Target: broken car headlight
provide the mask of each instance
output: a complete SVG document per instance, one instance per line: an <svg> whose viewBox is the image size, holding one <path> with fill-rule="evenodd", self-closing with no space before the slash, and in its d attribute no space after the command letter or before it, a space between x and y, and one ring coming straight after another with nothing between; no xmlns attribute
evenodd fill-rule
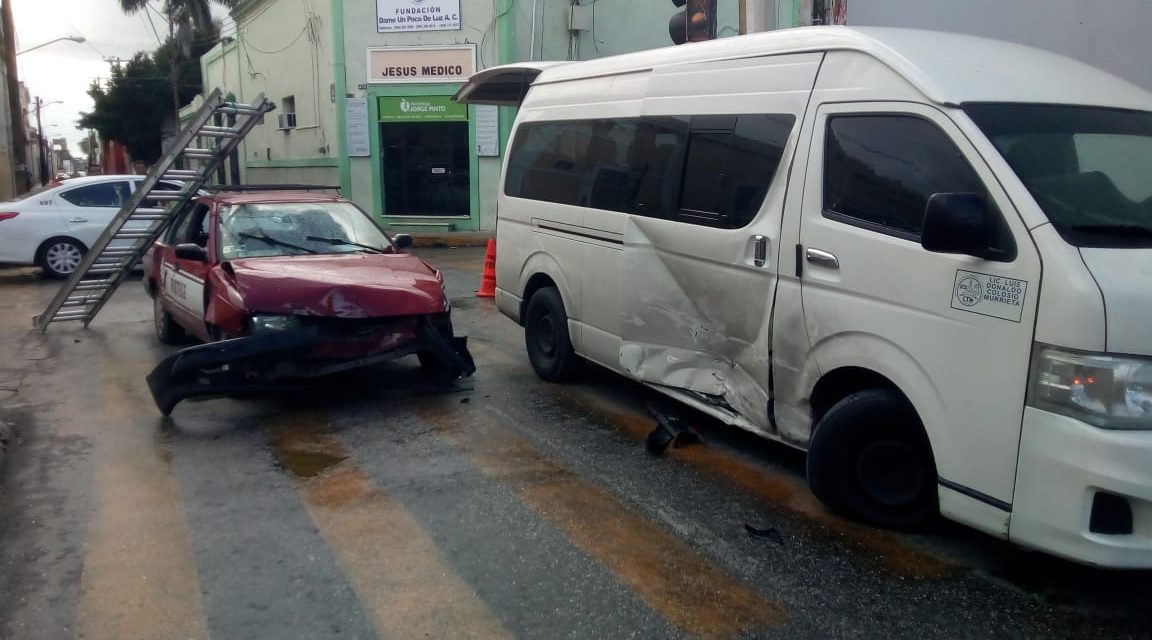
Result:
<svg viewBox="0 0 1152 640"><path fill-rule="evenodd" d="M250 321L252 334L255 335L272 332L285 331L301 327L300 320L297 316L272 314L257 314L251 316Z"/></svg>
<svg viewBox="0 0 1152 640"><path fill-rule="evenodd" d="M1101 428L1120 429L1152 429L1152 358L1145 358L1097 353L1075 352L1037 344L1034 355L1029 392L1029 405L1078 419Z"/></svg>

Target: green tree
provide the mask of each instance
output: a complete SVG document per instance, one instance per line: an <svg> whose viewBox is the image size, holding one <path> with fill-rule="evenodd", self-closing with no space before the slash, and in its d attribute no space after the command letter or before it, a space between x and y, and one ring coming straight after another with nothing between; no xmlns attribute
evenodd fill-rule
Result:
<svg viewBox="0 0 1152 640"><path fill-rule="evenodd" d="M114 140L124 144L133 159L150 164L161 156L162 133L165 122L172 120L171 78L173 43L169 40L151 53L139 52L125 64L114 67L110 78L103 87L93 84L88 92L96 106L91 113L82 113L78 126L84 129L95 129L103 140ZM198 58L218 42L218 30L210 22L210 31L198 33L190 42L191 55L178 61L176 83L180 105L186 104L202 91L201 71Z"/></svg>

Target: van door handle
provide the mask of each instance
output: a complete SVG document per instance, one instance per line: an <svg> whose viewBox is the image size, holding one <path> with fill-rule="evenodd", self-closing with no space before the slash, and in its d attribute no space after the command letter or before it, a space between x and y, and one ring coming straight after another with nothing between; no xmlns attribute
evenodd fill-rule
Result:
<svg viewBox="0 0 1152 640"><path fill-rule="evenodd" d="M760 235L753 236L754 260L754 264L757 268L766 265L767 257L768 241L766 236Z"/></svg>
<svg viewBox="0 0 1152 640"><path fill-rule="evenodd" d="M68 223L75 224L79 224L88 222L87 218L75 217L67 220Z"/></svg>
<svg viewBox="0 0 1152 640"><path fill-rule="evenodd" d="M831 269L839 269L839 264L838 260L834 254L817 249L811 248L807 248L805 253L806 260L811 263Z"/></svg>

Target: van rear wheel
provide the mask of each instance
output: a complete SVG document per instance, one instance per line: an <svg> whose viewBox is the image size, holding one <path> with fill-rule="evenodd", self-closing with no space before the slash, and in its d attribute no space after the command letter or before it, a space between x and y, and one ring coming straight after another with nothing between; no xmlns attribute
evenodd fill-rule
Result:
<svg viewBox="0 0 1152 640"><path fill-rule="evenodd" d="M560 382L570 379L577 369L578 359L572 347L568 330L566 312L559 291L551 286L537 290L531 297L526 308L524 325L526 350L533 368L541 379L551 382Z"/></svg>
<svg viewBox="0 0 1152 640"><path fill-rule="evenodd" d="M814 494L831 509L873 525L892 528L911 528L925 524L937 514L937 476L930 445L917 416L905 398L893 390L873 389L851 394L834 405L819 420L810 443L807 462L808 481Z"/></svg>

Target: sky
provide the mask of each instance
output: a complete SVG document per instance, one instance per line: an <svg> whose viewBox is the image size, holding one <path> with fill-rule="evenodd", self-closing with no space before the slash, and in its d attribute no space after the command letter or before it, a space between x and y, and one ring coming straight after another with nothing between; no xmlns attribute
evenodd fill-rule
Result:
<svg viewBox="0 0 1152 640"><path fill-rule="evenodd" d="M46 104L40 113L48 139L63 137L68 139L71 154L80 155L78 142L88 135L75 127L81 112L92 111L93 102L86 92L94 79L108 79L111 67L106 58L130 59L137 51L153 51L158 45L157 32L161 38L167 34L166 22L150 11L155 33L145 14L124 15L117 0L11 0L16 31L17 51L24 51L61 37L82 36L87 40L83 43L62 40L17 56L20 80L26 84L32 103L38 95ZM31 126L35 127L34 105L31 109ZM162 0L154 0L152 4L159 10ZM215 15L225 14L214 7Z"/></svg>

